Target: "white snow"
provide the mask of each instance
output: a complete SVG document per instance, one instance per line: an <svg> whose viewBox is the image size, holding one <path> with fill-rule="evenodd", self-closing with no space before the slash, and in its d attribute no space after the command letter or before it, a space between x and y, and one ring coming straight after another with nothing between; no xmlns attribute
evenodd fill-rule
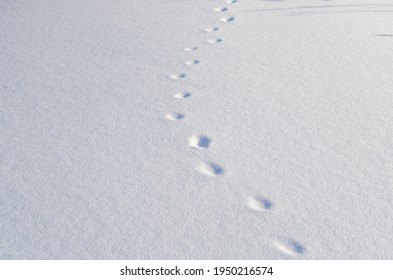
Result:
<svg viewBox="0 0 393 280"><path fill-rule="evenodd" d="M393 259L393 29L393 2L389 0L124 0L19 0L0 2L0 259Z"/></svg>

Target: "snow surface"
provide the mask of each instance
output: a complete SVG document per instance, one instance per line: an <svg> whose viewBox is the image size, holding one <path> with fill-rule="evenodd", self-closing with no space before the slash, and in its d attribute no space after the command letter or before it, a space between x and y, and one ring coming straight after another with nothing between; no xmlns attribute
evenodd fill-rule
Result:
<svg viewBox="0 0 393 280"><path fill-rule="evenodd" d="M127 0L14 0L3 0L0 6L0 259L393 259L393 27L393 2L389 0Z"/></svg>

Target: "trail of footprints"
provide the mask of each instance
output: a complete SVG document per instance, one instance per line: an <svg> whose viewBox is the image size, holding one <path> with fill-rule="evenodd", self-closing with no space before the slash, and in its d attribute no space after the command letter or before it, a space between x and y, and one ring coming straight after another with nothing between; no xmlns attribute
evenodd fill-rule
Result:
<svg viewBox="0 0 393 280"><path fill-rule="evenodd" d="M224 169L219 164L212 162L204 162L197 165L197 170L202 174L208 176L216 176L224 174ZM204 150L208 149L211 143L211 139L205 135L191 135L188 140L188 145L191 149L200 150ZM185 119L185 114L177 112L165 114L165 118L170 121L177 121ZM192 94L187 91L180 91L173 94L173 98L182 100L190 98ZM179 73L174 73L169 76L172 80L179 80L183 79L187 77L186 73L181 72ZM189 59L183 62L188 66L196 66L202 62L198 59ZM220 31L220 27L214 26L207 28L203 30L208 33L212 33ZM210 44L215 44L223 42L223 38L213 38L205 41ZM229 11L228 7L222 6L214 9L215 12L222 13ZM183 49L186 52L195 52L200 48L197 46L190 46ZM234 20L234 17L225 17L220 20L223 22L229 22ZM224 1L229 4L233 4L237 2L236 0Z"/></svg>
<svg viewBox="0 0 393 280"><path fill-rule="evenodd" d="M304 253L305 249L302 244L292 239L281 239L273 241L273 243L278 252L290 257L295 257ZM248 208L252 211L259 213L273 210L274 204L268 198L261 196L248 196L246 203ZM209 177L219 176L224 174L224 170L222 166L214 162L205 161L198 164L197 169L199 173ZM211 144L212 140L207 136L202 134L200 135L191 135L188 140L188 145L190 149L199 150L207 150ZM177 112L165 114L165 118L170 121L179 121L184 119L187 115ZM193 95L188 91L180 91L173 94L173 98L182 100L190 98ZM172 80L179 80L187 77L187 73L180 72L169 75ZM188 66L196 66L202 62L198 59L190 59L183 62ZM230 23L235 21L235 17L231 16L225 16L220 18L221 23ZM203 31L209 33L214 33L222 30L216 26L205 28ZM213 9L214 12L221 13L225 13L229 11L229 7L224 6ZM223 42L223 38L213 38L206 41L210 44L215 44ZM194 52L198 50L199 46L191 46L183 49L186 52ZM236 0L226 0L226 4L235 4L239 2Z"/></svg>

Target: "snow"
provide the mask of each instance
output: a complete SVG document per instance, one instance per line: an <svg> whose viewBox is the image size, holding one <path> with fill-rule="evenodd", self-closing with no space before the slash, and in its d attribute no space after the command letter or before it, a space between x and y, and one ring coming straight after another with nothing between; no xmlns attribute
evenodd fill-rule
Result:
<svg viewBox="0 0 393 280"><path fill-rule="evenodd" d="M390 0L264 0L143 0L86 0L1 1L0 9L0 259L393 259L393 170L393 88L392 84L393 34L391 23L393 4Z"/></svg>

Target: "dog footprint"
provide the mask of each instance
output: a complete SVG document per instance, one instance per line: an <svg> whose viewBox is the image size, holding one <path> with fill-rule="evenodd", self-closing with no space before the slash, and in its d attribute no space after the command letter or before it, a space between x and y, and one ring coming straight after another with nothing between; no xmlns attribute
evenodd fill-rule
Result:
<svg viewBox="0 0 393 280"><path fill-rule="evenodd" d="M288 239L284 240L276 240L274 243L275 247L282 253L288 256L292 256L292 257L303 254L305 251L305 249L303 245L296 241L292 239Z"/></svg>
<svg viewBox="0 0 393 280"><path fill-rule="evenodd" d="M271 209L273 205L271 201L265 198L257 196L258 197L251 196L249 198L248 196L247 204L249 208L255 211L265 211Z"/></svg>
<svg viewBox="0 0 393 280"><path fill-rule="evenodd" d="M198 50L198 47L188 47L184 48L184 51L188 51L186 52Z"/></svg>
<svg viewBox="0 0 393 280"><path fill-rule="evenodd" d="M211 39L207 41L208 43L212 44L219 43L223 41L221 38L216 38L218 39Z"/></svg>
<svg viewBox="0 0 393 280"><path fill-rule="evenodd" d="M189 65L189 66L198 64L201 62L198 60L188 60L184 62L184 64Z"/></svg>
<svg viewBox="0 0 393 280"><path fill-rule="evenodd" d="M205 149L209 147L211 140L207 137L203 135L195 136L196 135L189 137L189 141L188 143L190 147L200 149Z"/></svg>
<svg viewBox="0 0 393 280"><path fill-rule="evenodd" d="M179 99L183 99L187 98L191 96L191 93L187 92L178 92L174 94L173 97Z"/></svg>
<svg viewBox="0 0 393 280"><path fill-rule="evenodd" d="M214 163L203 163L198 166L199 171L203 174L209 176L215 176L222 175L224 171L222 167Z"/></svg>
<svg viewBox="0 0 393 280"><path fill-rule="evenodd" d="M165 115L165 118L168 120L173 121L177 121L182 119L185 118L185 115L181 113L169 113Z"/></svg>
<svg viewBox="0 0 393 280"><path fill-rule="evenodd" d="M209 27L211 28L206 28L205 31L208 32L214 32L219 31L219 28L217 27Z"/></svg>
<svg viewBox="0 0 393 280"><path fill-rule="evenodd" d="M182 79L186 77L186 74L184 73L179 73L177 74L172 74L171 73L170 78L174 80Z"/></svg>
<svg viewBox="0 0 393 280"><path fill-rule="evenodd" d="M217 7L219 8L215 8L214 11L219 12L224 12L228 10L228 8L226 7Z"/></svg>
<svg viewBox="0 0 393 280"><path fill-rule="evenodd" d="M235 18L231 16L232 17L227 17L221 18L221 21L226 23L230 22L232 22L236 19Z"/></svg>

